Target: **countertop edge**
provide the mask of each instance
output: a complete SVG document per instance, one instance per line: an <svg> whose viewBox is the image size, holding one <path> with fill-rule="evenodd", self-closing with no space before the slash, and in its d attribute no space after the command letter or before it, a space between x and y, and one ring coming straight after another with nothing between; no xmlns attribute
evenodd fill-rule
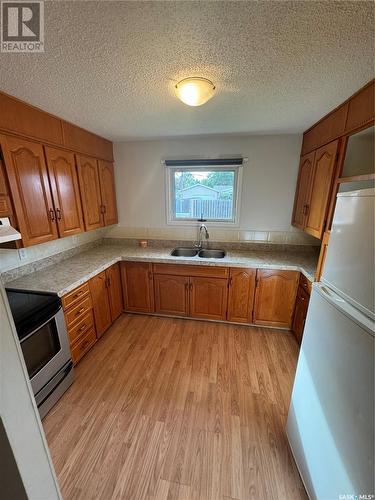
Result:
<svg viewBox="0 0 375 500"><path fill-rule="evenodd" d="M50 290L33 288L33 291L57 294L60 298L89 280L93 277L119 262L127 261L148 262L156 263L175 264L196 265L218 267L250 267L246 261L239 258L237 262L219 261L206 261L208 259L196 260L196 257L190 258L181 258L162 256L164 257L151 256L122 256L121 253L116 257L112 257L106 262L72 283L68 286L60 290ZM261 269L290 270L300 272L311 282L315 280L314 276L299 264L283 264L257 263L255 267ZM13 289L10 281L8 288ZM18 287L16 289L20 290L22 288Z"/></svg>

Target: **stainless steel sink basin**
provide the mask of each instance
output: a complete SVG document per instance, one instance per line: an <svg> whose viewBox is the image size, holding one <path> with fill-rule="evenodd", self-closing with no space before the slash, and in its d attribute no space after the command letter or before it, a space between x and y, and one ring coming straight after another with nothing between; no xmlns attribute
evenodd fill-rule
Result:
<svg viewBox="0 0 375 500"><path fill-rule="evenodd" d="M220 259L225 257L226 253L224 250L212 249L204 249L199 251L198 256L201 258L215 258Z"/></svg>
<svg viewBox="0 0 375 500"><path fill-rule="evenodd" d="M198 253L198 249L190 248L179 247L172 250L174 251L171 252L171 256L180 257L193 257L197 255Z"/></svg>

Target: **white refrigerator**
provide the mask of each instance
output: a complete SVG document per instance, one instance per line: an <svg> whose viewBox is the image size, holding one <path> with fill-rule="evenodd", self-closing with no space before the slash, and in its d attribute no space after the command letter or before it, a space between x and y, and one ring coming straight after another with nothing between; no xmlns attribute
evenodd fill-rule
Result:
<svg viewBox="0 0 375 500"><path fill-rule="evenodd" d="M374 234L375 193L373 188L338 194L337 202L322 280L318 283L314 283L300 351L287 422L287 436L296 462L310 499L327 500L369 499L374 498L374 372Z"/></svg>

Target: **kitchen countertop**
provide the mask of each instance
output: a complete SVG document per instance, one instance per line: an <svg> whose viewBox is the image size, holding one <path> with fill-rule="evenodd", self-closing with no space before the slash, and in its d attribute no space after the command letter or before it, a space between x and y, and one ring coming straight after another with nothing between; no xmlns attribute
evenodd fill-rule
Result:
<svg viewBox="0 0 375 500"><path fill-rule="evenodd" d="M228 250L224 259L204 259L197 257L174 257L170 255L172 248L142 248L130 246L114 245L105 244L79 254L48 267L17 279L6 284L8 288L55 293L60 296L64 295L97 274L119 261L135 261L215 266L260 268L269 269L294 270L299 271L311 281L314 281L314 273L316 269L317 257L315 253L306 252L270 251L238 251Z"/></svg>

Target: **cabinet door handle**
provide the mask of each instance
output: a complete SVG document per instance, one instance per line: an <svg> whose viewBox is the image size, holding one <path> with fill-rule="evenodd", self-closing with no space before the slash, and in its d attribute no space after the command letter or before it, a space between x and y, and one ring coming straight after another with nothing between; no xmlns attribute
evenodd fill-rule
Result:
<svg viewBox="0 0 375 500"><path fill-rule="evenodd" d="M86 324L82 325L79 329L79 331L83 331L86 327Z"/></svg>
<svg viewBox="0 0 375 500"><path fill-rule="evenodd" d="M185 290L188 291L189 289L189 283L185 283Z"/></svg>
<svg viewBox="0 0 375 500"><path fill-rule="evenodd" d="M55 211L51 208L49 209L50 219L51 221L55 221Z"/></svg>
<svg viewBox="0 0 375 500"><path fill-rule="evenodd" d="M193 283L190 283L189 288L190 291L194 290L193 289Z"/></svg>
<svg viewBox="0 0 375 500"><path fill-rule="evenodd" d="M233 278L232 275L229 279L229 286L232 286L233 282Z"/></svg>
<svg viewBox="0 0 375 500"><path fill-rule="evenodd" d="M149 280L152 280L152 276L153 276L151 271L148 271L148 276Z"/></svg>
<svg viewBox="0 0 375 500"><path fill-rule="evenodd" d="M307 204L306 203L303 207L303 213L304 215L308 215L309 211L309 205Z"/></svg>
<svg viewBox="0 0 375 500"><path fill-rule="evenodd" d="M77 292L74 296L76 298L77 298L84 293L82 289L81 291Z"/></svg>
<svg viewBox="0 0 375 500"><path fill-rule="evenodd" d="M57 220L61 220L62 216L61 218L61 210L58 208L56 208L56 216Z"/></svg>

